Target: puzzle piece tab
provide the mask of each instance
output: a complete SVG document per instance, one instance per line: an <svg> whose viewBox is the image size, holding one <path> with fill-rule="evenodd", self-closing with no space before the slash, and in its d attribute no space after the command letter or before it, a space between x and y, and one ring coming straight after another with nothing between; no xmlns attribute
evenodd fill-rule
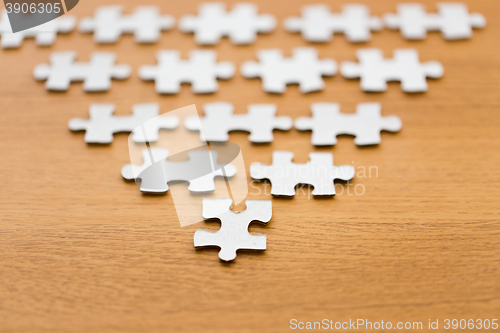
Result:
<svg viewBox="0 0 500 333"><path fill-rule="evenodd" d="M208 150L192 151L188 152L189 160L180 162L172 162L167 160L168 154L168 150L161 148L143 149L143 155L144 163L141 165L128 164L123 167L121 173L123 178L130 181L135 180L140 180L140 188L141 192L150 193L164 193L168 191L168 183L172 181L186 181L190 183L188 189L192 192L210 192L215 190L214 177L218 176L225 177L233 177L236 173L236 169L232 164L222 165L217 164L217 152Z"/></svg>
<svg viewBox="0 0 500 333"><path fill-rule="evenodd" d="M189 15L182 17L179 23L179 27L181 31L186 32L195 33L195 39L198 44L207 45L211 45L215 44L224 36L228 36L233 44L249 44L255 41L257 33L267 33L273 31L276 25L276 20L272 15L266 14L259 15L257 6L249 3L240 3L234 5L232 11L227 13L225 3L208 3L200 5L198 16Z"/></svg>
<svg viewBox="0 0 500 333"><path fill-rule="evenodd" d="M277 107L272 104L258 104L248 105L248 114L234 114L234 108L231 103L223 102L216 102L204 104L205 117L201 118L195 117L188 117L185 121L185 127L189 130L196 130L200 131L200 140L210 142L224 142L229 140L228 132L233 131L243 131L250 132L249 141L256 143L268 143L273 141L273 129L288 130L292 127L292 121L290 117L284 116L276 117Z"/></svg>
<svg viewBox="0 0 500 333"><path fill-rule="evenodd" d="M166 15L160 15L159 8L152 6L142 6L136 7L134 12L130 15L123 15L123 6L104 6L97 9L94 17L86 17L81 20L79 26L79 32L94 33L94 41L97 43L114 43L118 41L121 35L125 33L134 34L135 41L139 43L153 43L158 41L162 30L168 30L173 28L175 20L172 16Z"/></svg>
<svg viewBox="0 0 500 333"><path fill-rule="evenodd" d="M282 196L295 196L295 187L299 184L305 184L312 185L314 188L312 192L313 196L331 196L335 195L334 179L339 179L347 181L354 177L354 168L348 165L338 166L333 166L333 157L331 153L309 153L310 161L304 164L297 164L292 162L294 153L285 151L273 151L273 164L269 166L256 162L251 164L250 170L250 174L253 179L259 180L268 179L271 183L271 194Z"/></svg>
<svg viewBox="0 0 500 333"><path fill-rule="evenodd" d="M382 130L396 132L400 130L402 126L401 120L395 116L388 116L382 117L381 112L381 105L378 103L361 103L357 105L356 114L346 114L340 112L340 105L336 103L315 103L311 106L313 118L299 117L295 122L295 128L299 130L312 130L312 144L317 146L330 145L335 145L337 142L336 135L346 134L355 136L355 144L359 146L379 144L381 140L380 133Z"/></svg>
<svg viewBox="0 0 500 333"><path fill-rule="evenodd" d="M369 41L371 37L371 31L378 31L382 29L382 23L380 19L376 17L370 16L370 12L368 6L357 4L347 4L342 7L342 12L338 14L330 12L329 6L325 5L307 5L302 8L302 17L291 17L285 20L285 29L291 32L301 32L305 40L312 42L326 42L332 39L334 33L344 33L349 41L353 43L364 42Z"/></svg>
<svg viewBox="0 0 500 333"><path fill-rule="evenodd" d="M84 139L86 143L96 143L107 144L113 142L113 133L126 132L132 132L132 138L134 142L142 143L158 141L158 133L160 129L173 129L177 127L179 120L177 116L159 115L159 105L155 103L146 103L142 104L137 104L132 107L133 115L123 116L112 116L115 109L115 104L92 104L89 111L90 115L90 120L84 119L76 118L70 119L69 126L70 130L75 131L86 131Z"/></svg>
<svg viewBox="0 0 500 333"><path fill-rule="evenodd" d="M424 6L415 3L401 4L397 5L397 14L388 14L384 16L386 26L391 29L399 29L404 38L416 40L425 38L428 31L441 31L443 38L450 40L467 39L472 37L472 28L483 28L486 24L486 20L483 15L476 13L469 14L467 6L461 3L454 3L437 3L438 13L426 13Z"/></svg>
<svg viewBox="0 0 500 333"><path fill-rule="evenodd" d="M232 203L232 199L227 198L221 199L205 199L203 201L203 218L207 219L216 218L221 221L221 227L219 231L215 232L210 232L199 228L194 235L194 247L216 246L220 248L219 257L222 261L231 261L235 259L237 255L236 251L240 249L261 250L266 250L266 236L262 234L258 235L253 235L248 232L248 227L251 222L256 221L265 224L269 222L272 216L272 202L261 200L246 200L246 210L242 212L234 212L229 209Z"/></svg>
<svg viewBox="0 0 500 333"><path fill-rule="evenodd" d="M75 62L76 52L53 52L50 58L50 64L42 64L35 67L33 74L35 79L40 80L47 80L45 85L48 90L64 91L68 89L71 82L79 81L83 81L83 89L88 92L109 90L111 86L111 79L123 80L129 77L131 72L130 66L126 65L115 65L115 53L101 52L93 52L90 62L86 63L82 62Z"/></svg>
<svg viewBox="0 0 500 333"><path fill-rule="evenodd" d="M281 50L277 49L269 49L260 51L257 56L260 62L248 61L242 64L241 71L243 76L249 78L261 77L264 91L272 93L285 93L287 84L299 84L301 93L305 93L322 90L324 87L322 76L331 76L335 74L337 70L337 65L335 61L331 59L318 60L318 56L317 51L313 48L295 48L292 57L288 58L283 57Z"/></svg>
<svg viewBox="0 0 500 333"><path fill-rule="evenodd" d="M178 93L180 89L181 83L191 83L193 92L198 94L211 93L217 91L218 87L217 78L222 79L230 79L234 74L234 65L230 62L216 62L217 55L214 51L206 50L199 50L191 51L189 60L181 60L179 52L174 50L161 50L157 54L158 65L145 65L140 67L139 72L140 78L144 80L154 80L157 92L161 94L171 94Z"/></svg>
<svg viewBox="0 0 500 333"><path fill-rule="evenodd" d="M398 49L394 51L394 58L390 59L384 59L382 51L378 49L362 49L357 51L358 63L346 61L341 64L341 74L347 78L361 78L361 90L371 92L379 92L387 90L387 81L400 81L402 90L406 92L422 92L427 91L428 87L426 80L427 77L434 78L438 78L442 77L444 70L441 64L436 61L431 61L424 63L420 63L418 52L413 49Z"/></svg>

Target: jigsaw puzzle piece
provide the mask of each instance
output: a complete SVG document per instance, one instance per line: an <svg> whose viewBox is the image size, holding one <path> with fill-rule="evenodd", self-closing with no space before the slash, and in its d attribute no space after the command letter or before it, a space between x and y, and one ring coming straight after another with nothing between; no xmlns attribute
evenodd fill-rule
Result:
<svg viewBox="0 0 500 333"><path fill-rule="evenodd" d="M0 29L1 39L0 46L3 48L16 48L20 46L25 38L31 37L35 37L36 44L40 46L48 46L53 44L56 38L57 33L68 33L72 31L76 23L76 19L74 16L66 15L29 29L13 33L8 16L7 11L3 10L1 15L0 24Z"/></svg>
<svg viewBox="0 0 500 333"><path fill-rule="evenodd" d="M224 261L231 261L235 259L237 255L237 250L241 249L254 250L266 250L266 235L253 235L248 232L248 228L249 224L255 221L265 224L269 222L272 216L272 202L260 200L246 200L246 211L237 213L230 211L232 199L203 199L203 218L206 219L218 218L221 222L221 227L219 231L215 232L210 232L199 228L194 235L194 245L196 248L210 246L215 246L220 247L219 258Z"/></svg>
<svg viewBox="0 0 500 333"><path fill-rule="evenodd" d="M137 165L128 164L123 167L121 172L124 179L129 180L141 180L140 191L148 193L165 193L169 188L167 184L172 181L183 181L191 183L188 188L191 192L210 192L215 190L214 177L219 176L228 178L234 176L237 170L235 166L231 164L221 165L217 163L218 155L216 151L188 151L188 161L174 162L168 160L168 150L160 148L143 149L144 164L139 166Z"/></svg>
<svg viewBox="0 0 500 333"><path fill-rule="evenodd" d="M181 18L179 25L182 32L195 33L195 39L198 44L207 45L214 45L224 36L228 36L233 44L249 44L254 42L257 33L266 33L275 29L276 21L273 16L265 14L259 15L257 7L253 4L245 3L235 4L231 12L226 12L226 7L224 3L207 3L200 6L198 16L191 15L187 15Z"/></svg>
<svg viewBox="0 0 500 333"><path fill-rule="evenodd" d="M173 27L175 21L173 17L168 15L161 16L157 7L151 6L142 6L136 7L134 12L130 15L123 15L123 6L111 5L113 6L104 6L97 9L94 17L85 17L80 21L79 30L87 33L94 32L94 41L98 43L113 43L117 42L123 33L133 33L137 43L152 43L158 41L162 30L167 30Z"/></svg>
<svg viewBox="0 0 500 333"><path fill-rule="evenodd" d="M284 58L280 49L271 49L259 51L258 56L259 62L249 61L242 64L241 71L243 76L249 78L261 77L264 91L272 93L285 93L287 84L299 84L301 93L307 93L324 89L324 84L322 76L331 76L335 74L337 70L337 66L335 60L329 59L319 60L317 52L314 48L295 48L291 58Z"/></svg>
<svg viewBox="0 0 500 333"><path fill-rule="evenodd" d="M288 130L292 127L292 122L291 118L284 116L276 117L276 106L272 104L260 104L248 105L248 114L234 114L234 108L231 103L223 102L216 102L204 104L205 117L200 119L197 117L188 117L185 122L185 127L189 130L196 130L200 131L200 138L202 141L215 142L225 142L229 140L228 132L235 131L243 131L250 132L249 141L256 143L265 143L272 142L274 138L273 133L273 129Z"/></svg>
<svg viewBox="0 0 500 333"><path fill-rule="evenodd" d="M285 29L291 32L302 32L304 39L311 42L326 42L332 39L334 33L339 32L344 33L349 41L354 43L370 41L371 35L370 31L377 31L382 29L382 24L379 18L370 16L369 10L367 6L356 4L347 4L342 7L342 12L338 14L331 13L329 7L325 5L310 5L302 7L302 17L292 17L285 20Z"/></svg>
<svg viewBox="0 0 500 333"><path fill-rule="evenodd" d="M170 50L161 50L157 54L158 65L154 66L148 65L140 66L139 73L140 78L147 81L154 80L155 82L156 91L161 94L169 94L178 93L180 89L181 83L191 83L193 92L201 94L215 92L218 88L217 78L224 79L230 79L234 74L234 65L229 62L216 62L217 54L213 51L203 50L195 50L190 53L190 59L186 61L180 59L180 55L178 51Z"/></svg>
<svg viewBox="0 0 500 333"><path fill-rule="evenodd" d="M156 103L143 103L132 106L132 115L122 116L112 116L115 109L115 104L92 104L89 111L90 115L90 119L83 119L75 118L70 120L69 125L70 130L75 131L86 131L85 142L92 143L108 144L112 142L114 133L127 132L132 132L132 138L134 142L142 143L158 141L158 133L160 129L172 129L176 128L179 122L178 117L166 115L159 115L159 105Z"/></svg>
<svg viewBox="0 0 500 333"><path fill-rule="evenodd" d="M42 64L35 67L33 74L35 79L40 80L47 80L45 85L48 90L63 91L68 90L71 82L78 81L83 81L83 89L90 92L97 91L104 91L109 90L111 83L111 78L122 80L128 78L131 72L130 66L126 65L114 65L116 57L114 53L102 52L96 52L92 54L90 63L75 62L76 52L53 52L50 58L50 64Z"/></svg>
<svg viewBox="0 0 500 333"><path fill-rule="evenodd" d="M297 164L292 162L294 154L290 152L282 151L273 151L273 164L269 166L256 162L252 163L250 167L250 176L254 179L260 180L267 179L271 182L271 194L279 196L295 196L295 186L302 184L306 184L314 186L312 194L316 196L322 195L329 196L335 195L334 179L351 180L354 175L354 167L346 165L337 167L333 165L333 156L329 153L309 153L310 161L304 164Z"/></svg>
<svg viewBox="0 0 500 333"><path fill-rule="evenodd" d="M340 112L340 105L336 103L313 103L311 107L313 118L305 117L299 117L295 123L295 127L299 130L312 130L312 144L318 146L331 145L335 145L337 142L336 136L343 134L351 135L355 136L355 144L359 146L379 144L381 140L380 133L382 130L396 132L400 130L402 126L401 120L395 116L390 116L382 117L381 112L381 105L378 103L362 103L358 104L356 113L352 114L345 114Z"/></svg>
<svg viewBox="0 0 500 333"><path fill-rule="evenodd" d="M394 58L390 59L384 59L382 51L378 49L362 49L357 51L358 63L347 61L343 62L341 66L341 74L347 78L361 78L360 84L363 91L374 92L379 92L387 90L387 81L400 81L402 90L406 92L426 92L428 87L426 78L441 78L444 72L442 65L436 61L427 62L422 64L419 60L418 52L413 49L399 49L394 51Z"/></svg>
<svg viewBox="0 0 500 333"><path fill-rule="evenodd" d="M391 29L399 29L404 38L412 40L424 39L427 35L427 31L441 31L443 38L449 40L466 39L472 37L472 28L482 28L487 24L484 16L478 13L469 14L467 6L461 3L438 3L438 13L426 13L425 7L419 4L409 3L411 4L401 4L397 6L397 14L385 14L384 19L387 27Z"/></svg>

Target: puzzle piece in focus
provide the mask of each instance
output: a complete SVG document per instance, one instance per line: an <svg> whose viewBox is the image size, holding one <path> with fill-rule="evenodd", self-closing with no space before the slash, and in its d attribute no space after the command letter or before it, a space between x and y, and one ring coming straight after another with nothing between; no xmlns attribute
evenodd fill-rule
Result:
<svg viewBox="0 0 500 333"><path fill-rule="evenodd" d="M20 47L25 37L35 37L37 46L48 46L53 44L58 33L68 33L72 31L76 23L76 19L74 16L66 15L47 22L29 29L13 33L8 16L7 11L3 10L1 15L0 24L0 29L1 39L0 44L2 48L15 48Z"/></svg>
<svg viewBox="0 0 500 333"><path fill-rule="evenodd" d="M185 121L185 127L189 130L196 130L200 131L200 140L210 142L224 142L229 140L228 132L233 131L243 131L250 132L249 141L256 143L268 143L273 141L273 129L288 130L292 128L292 121L290 117L284 116L276 117L277 107L272 104L258 104L248 105L248 114L234 114L234 108L231 103L223 102L216 102L204 104L205 117L201 118L195 117L188 117Z"/></svg>
<svg viewBox="0 0 500 333"><path fill-rule="evenodd" d="M302 32L304 39L311 42L326 42L332 39L334 33L344 33L349 41L354 43L370 41L371 31L378 31L382 29L382 23L380 19L376 17L370 16L370 12L368 6L357 4L347 4L342 7L342 13L338 14L332 13L327 5L307 5L302 8L302 17L291 17L285 20L285 29L291 32Z"/></svg>
<svg viewBox="0 0 500 333"><path fill-rule="evenodd" d="M426 80L427 77L434 78L441 78L444 72L442 65L436 61L431 61L424 63L420 63L418 52L413 49L398 49L394 51L394 58L390 59L384 59L382 51L378 49L362 49L357 51L358 63L346 61L341 64L341 74L347 78L361 78L361 90L371 92L379 92L387 90L387 81L400 81L402 90L406 92L422 92L427 91L428 87Z"/></svg>
<svg viewBox="0 0 500 333"><path fill-rule="evenodd" d="M123 15L123 6L104 6L97 9L94 17L86 17L81 20L79 26L79 32L94 33L94 41L98 43L112 43L117 42L123 33L134 33L135 41L139 43L152 43L158 41L162 30L168 30L173 28L175 20L172 16L166 15L162 16L157 7L151 6L142 6L136 7L134 12L130 15Z"/></svg>
<svg viewBox="0 0 500 333"><path fill-rule="evenodd" d="M159 105L155 103L146 103L142 104L137 104L132 107L133 115L121 116L112 116L116 106L112 104L92 104L89 111L91 120L76 118L71 119L69 123L70 130L75 131L86 130L85 139L85 143L98 143L105 144L113 142L113 133L126 132L133 132L132 137L133 141L138 143L153 142L158 141L158 133L160 129L173 129L177 127L179 122L178 117L165 115L159 116Z"/></svg>
<svg viewBox="0 0 500 333"><path fill-rule="evenodd" d="M299 84L301 93L305 93L322 90L324 87L322 76L331 76L335 74L337 70L337 65L335 61L331 59L318 60L318 56L317 51L313 48L295 48L292 57L288 58L284 58L280 49L269 49L259 51L257 56L260 62L250 61L244 62L241 68L242 75L249 78L261 77L264 91L272 93L282 93L286 91L286 85L295 83Z"/></svg>
<svg viewBox="0 0 500 333"><path fill-rule="evenodd" d="M78 81L83 81L83 89L88 92L99 91L107 91L111 86L111 78L122 80L130 76L131 70L128 65L115 65L115 53L99 52L93 52L90 62L86 63L82 62L75 62L76 52L68 52L53 52L50 58L50 64L42 64L35 67L33 74L35 79L40 80L47 80L45 85L48 90L64 91L68 89L71 82Z"/></svg>
<svg viewBox="0 0 500 333"><path fill-rule="evenodd" d="M363 103L357 104L356 114L346 114L340 112L340 105L336 103L313 103L311 107L313 118L299 117L295 122L295 128L299 130L312 130L312 144L317 146L330 145L335 145L337 142L336 135L346 134L355 136L354 143L359 146L379 144L381 140L380 133L382 130L396 132L400 130L402 126L401 120L395 116L388 116L382 117L381 112L381 105L378 103Z"/></svg>
<svg viewBox="0 0 500 333"><path fill-rule="evenodd" d="M285 151L273 151L273 164L269 166L256 162L251 164L250 171L251 178L259 180L268 179L271 183L271 194L283 196L295 196L295 186L299 184L305 184L312 185L314 188L312 192L313 196L322 195L327 196L331 196L335 195L334 179L339 179L347 181L354 177L354 168L348 165L338 166L333 166L333 157L331 153L309 153L310 161L304 164L297 164L292 162L294 153Z"/></svg>
<svg viewBox="0 0 500 333"><path fill-rule="evenodd" d="M407 4L399 4L397 7L397 14L385 14L384 19L387 27L391 29L400 29L404 38L409 39L423 39L427 36L427 31L441 31L443 38L450 40L466 39L472 37L472 28L483 28L486 24L486 20L483 15L476 13L469 14L467 6L461 3L437 3L438 13L426 13L425 7L419 4L409 3Z"/></svg>
<svg viewBox="0 0 500 333"><path fill-rule="evenodd" d="M168 150L161 148L143 149L143 155L144 163L141 165L128 164L123 167L121 173L125 180L141 180L140 188L141 192L152 193L164 193L168 191L168 182L175 181L186 181L190 183L188 189L192 192L210 192L215 190L214 177L218 176L227 177L233 177L236 173L236 169L232 164L222 165L217 164L217 152L205 150L195 151L188 151L189 160L180 162L172 162L167 160L168 154Z"/></svg>
<svg viewBox="0 0 500 333"><path fill-rule="evenodd" d="M248 227L251 222L256 221L265 224L269 222L272 216L272 202L261 200L246 200L246 210L242 212L234 212L229 209L232 203L232 199L227 198L221 199L205 199L203 201L203 218L207 219L216 218L221 221L221 227L219 231L215 232L210 232L199 228L194 235L194 247L216 246L220 247L219 258L224 261L231 261L235 259L237 255L236 251L240 249L261 250L266 250L266 236L263 234L257 235L253 235L248 232Z"/></svg>
<svg viewBox="0 0 500 333"><path fill-rule="evenodd" d="M191 83L193 92L198 94L211 93L217 91L218 87L217 78L222 79L230 79L234 74L235 69L233 64L229 62L216 62L217 55L214 51L204 50L199 50L191 51L189 60L181 60L179 52L174 50L162 50L157 53L157 57L158 65L145 65L140 67L139 72L140 78L144 80L155 80L156 92L163 94L171 94L178 93L182 83Z"/></svg>
<svg viewBox="0 0 500 333"><path fill-rule="evenodd" d="M276 25L276 20L272 15L266 14L258 15L258 9L254 4L246 3L242 3L234 5L232 11L226 13L226 7L224 3L207 3L200 6L198 16L189 15L182 17L179 23L180 30L184 32L194 32L196 43L204 45L211 45L215 44L224 36L228 36L233 44L249 44L254 42L257 33L267 33L273 31Z"/></svg>

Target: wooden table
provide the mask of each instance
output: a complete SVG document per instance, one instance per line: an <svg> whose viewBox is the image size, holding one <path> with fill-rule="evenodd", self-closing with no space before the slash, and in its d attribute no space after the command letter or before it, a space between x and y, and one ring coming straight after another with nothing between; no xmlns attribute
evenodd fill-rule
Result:
<svg viewBox="0 0 500 333"><path fill-rule="evenodd" d="M446 68L444 78L429 81L428 93L406 95L395 82L383 93L363 93L357 80L345 80L340 74L325 79L326 88L321 92L302 95L296 86L289 86L282 96L264 93L259 79L244 79L238 71L233 79L221 82L217 94L195 95L186 84L178 95L156 95L153 83L140 81L136 71L141 64L154 64L157 49L178 49L185 58L190 50L197 48L192 36L175 29L164 33L159 44L137 45L129 35L112 45L96 45L89 34L74 33L58 36L53 47L39 48L29 39L17 50L1 50L0 115L0 139L2 177L0 239L0 332L289 332L292 318L300 322L330 320L334 323L362 319L372 322L418 322L439 321L440 331L444 331L444 319L498 319L500 307L500 204L500 113L500 60L499 55L500 7L495 0L467 1L471 10L486 15L488 27L475 31L471 40L449 42L432 32L424 41L405 41L397 31L384 30L374 34L371 42L359 45L351 44L340 34L329 43L312 45L281 27L285 17L297 15L305 0L256 1L262 12L275 14L280 27L249 46L234 46L225 39L216 46L203 48L216 50L220 61L233 61L238 68L246 60L253 60L258 49L281 48L288 57L295 46L316 46L321 58L332 57L338 62L355 59L355 51L361 47L378 47L389 58L395 48L417 48L422 61L437 60ZM90 103L116 103L118 114L129 114L133 103L158 102L164 112L195 103L200 111L205 102L229 101L240 114L252 103L276 103L279 115L309 116L311 102L339 102L344 112L354 112L357 102L380 102L385 115L398 115L404 124L401 133L384 133L379 147L357 148L350 137L341 137L334 147L318 149L310 144L310 132L275 132L275 142L262 147L249 144L246 133L231 133L231 141L241 146L248 172L251 162L271 163L272 150L293 150L297 163L306 163L310 152L332 152L336 165L349 164L356 168L356 178L332 199L312 199L307 188L292 199L270 198L268 183L251 185L249 199L273 200L273 217L268 226L251 226L250 231L267 235L266 252L241 252L231 265L219 261L216 250L194 250L192 233L200 227L217 231L217 223L201 223L180 228L169 194L153 197L141 195L136 185L124 182L119 171L129 160L126 134L118 135L110 146L87 146L81 133L71 133L66 123L73 117L87 118ZM127 81L115 81L107 93L84 93L80 83L61 93L47 92L43 83L33 80L32 71L37 64L47 62L52 51L78 50L78 60L86 61L93 51L116 51L119 63L131 64L134 73ZM174 2L148 1L176 17L195 12L199 1ZM396 1L366 2L376 16L395 11ZM102 2L83 0L72 12L79 17L91 15ZM137 2L121 0L127 11L131 11ZM338 11L343 2L330 0L332 9ZM435 11L435 2L425 1L428 11Z"/></svg>

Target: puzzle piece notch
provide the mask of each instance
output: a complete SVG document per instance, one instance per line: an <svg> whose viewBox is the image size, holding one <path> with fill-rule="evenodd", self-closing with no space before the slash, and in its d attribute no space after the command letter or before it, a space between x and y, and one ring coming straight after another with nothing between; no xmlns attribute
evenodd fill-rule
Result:
<svg viewBox="0 0 500 333"><path fill-rule="evenodd" d="M135 8L134 12L130 15L123 15L123 6L111 5L113 6L104 6L97 9L94 17L86 17L81 20L79 26L79 32L94 33L94 41L97 43L114 43L118 41L121 35L125 33L134 34L135 41L139 43L153 43L158 41L163 30L168 30L174 27L175 19L169 15L161 15L159 9L154 6L140 6Z"/></svg>
<svg viewBox="0 0 500 333"><path fill-rule="evenodd" d="M382 117L381 112L381 105L378 103L361 103L357 105L356 114L346 114L340 112L340 105L336 103L315 103L311 106L313 118L305 117L299 117L295 122L295 128L299 130L312 130L312 136L311 140L312 144L317 146L334 145L337 143L336 135L346 134L355 136L354 143L359 146L380 144L381 140L380 133L383 130L392 132L396 132L400 130L402 126L401 120L395 116L388 116Z"/></svg>
<svg viewBox="0 0 500 333"><path fill-rule="evenodd" d="M259 62L249 61L242 64L241 71L243 76L249 78L261 77L264 91L272 93L285 93L287 84L299 84L301 93L307 93L324 89L324 82L322 76L331 76L337 73L337 65L335 61L330 59L319 60L317 51L313 48L294 48L292 57L288 58L283 57L281 50L277 49L260 50L257 55Z"/></svg>
<svg viewBox="0 0 500 333"><path fill-rule="evenodd" d="M229 140L229 131L243 131L250 132L249 138L250 142L257 143L268 143L274 140L273 129L286 130L290 130L293 124L291 118L286 116L282 116L276 117L277 107L273 104L258 104L248 105L248 114L234 114L234 107L231 103L223 102L216 102L204 104L205 117L201 118L195 117L188 117L185 122L185 127L189 130L196 130L200 131L200 140L210 142L225 142Z"/></svg>
<svg viewBox="0 0 500 333"><path fill-rule="evenodd" d="M311 42L327 42L332 39L334 33L344 33L349 42L356 43L369 41L371 37L371 31L378 31L382 29L382 21L378 18L370 15L368 6L357 4L347 4L342 7L342 12L338 14L330 12L329 6L325 5L307 5L302 8L302 17L291 17L285 20L285 29L291 32L302 32L304 39Z"/></svg>
<svg viewBox="0 0 500 333"><path fill-rule="evenodd" d="M191 51L189 60L180 60L180 52L173 50L161 50L157 54L158 65L144 65L139 68L139 74L140 78L147 81L154 80L156 91L161 94L171 94L178 93L182 83L191 83L193 92L199 94L214 93L218 88L217 78L222 79L230 79L234 74L235 68L231 62L216 62L217 55L216 52L208 50L197 50Z"/></svg>
<svg viewBox="0 0 500 333"><path fill-rule="evenodd" d="M156 103L143 103L132 106L132 115L122 116L112 116L115 109L115 104L92 104L89 111L90 119L85 119L75 118L71 119L68 125L71 131L86 131L84 139L86 143L93 143L108 144L112 142L114 133L125 132L132 132L132 140L137 143L154 142L158 141L159 137L158 133L160 129L174 129L178 126L179 120L177 116L159 115L160 106Z"/></svg>
<svg viewBox="0 0 500 333"><path fill-rule="evenodd" d="M423 63L419 62L419 56L417 51L413 49L398 49L394 51L394 57L391 59L384 59L382 51L378 49L361 49L356 53L360 63L345 61L341 64L341 74L347 78L361 78L360 84L363 91L374 92L379 92L387 90L387 81L400 81L402 90L410 93L427 91L428 87L426 80L427 77L436 79L442 77L444 70L441 64L436 61L431 61Z"/></svg>
<svg viewBox="0 0 500 333"><path fill-rule="evenodd" d="M41 64L35 67L33 73L35 80L47 80L45 85L47 90L64 91L68 90L71 82L78 81L83 81L83 89L88 92L101 91L106 91L110 89L111 85L111 79L123 80L129 77L131 72L130 66L126 65L115 65L116 57L114 53L104 52L94 52L91 56L90 62L86 63L82 62L75 62L76 52L67 51L65 52L53 52L50 58L50 64Z"/></svg>
<svg viewBox="0 0 500 333"><path fill-rule="evenodd" d="M250 167L250 174L253 179L259 180L268 179L271 183L271 194L281 196L295 196L295 187L299 184L305 184L312 185L314 188L312 192L313 196L331 196L335 195L334 179L339 179L347 181L353 178L355 170L352 166L347 165L337 166L333 165L333 157L331 153L309 153L310 161L304 164L297 164L292 162L294 153L285 151L273 151L273 163L269 166L256 162L252 163Z"/></svg>
<svg viewBox="0 0 500 333"><path fill-rule="evenodd" d="M186 181L190 183L188 190L192 192L211 192L215 190L214 177L218 176L225 177L233 177L236 173L236 168L233 164L221 165L217 164L217 157L218 155L216 151L188 151L189 160L180 162L172 162L167 160L168 154L168 150L161 148L149 148L142 151L144 163L141 165L126 164L121 171L122 177L126 180L141 180L140 187L141 192L153 194L165 193L169 190L168 183L172 181Z"/></svg>
<svg viewBox="0 0 500 333"><path fill-rule="evenodd" d="M194 235L194 245L196 248L208 246L215 246L220 247L219 258L224 261L231 261L235 259L237 255L237 250L241 249L258 250L266 250L266 235L262 234L258 235L253 235L248 232L249 224L255 221L266 225L270 220L272 216L272 202L263 200L246 200L246 210L242 212L234 212L229 210L233 200L228 198L220 199L209 199L205 198L203 201L203 218L207 219L218 218L221 222L221 228L216 232L210 232L199 228Z"/></svg>
<svg viewBox="0 0 500 333"><path fill-rule="evenodd" d="M258 8L254 4L246 3L235 4L230 12L226 12L226 7L224 3L207 3L200 6L198 16L188 15L182 17L179 23L179 27L181 31L189 33L195 33L195 40L198 44L205 45L214 45L224 36L228 36L232 43L237 45L250 44L255 41L257 33L268 33L274 30L276 26L276 20L272 15L266 14L258 14Z"/></svg>
<svg viewBox="0 0 500 333"><path fill-rule="evenodd" d="M0 46L5 49L10 48L16 48L20 46L25 38L34 37L37 45L42 46L50 46L55 42L57 33L61 33L65 34L70 32L73 30L76 23L76 19L74 16L66 15L47 22L29 29L13 33L8 16L7 11L3 10L1 15L0 24L0 31L1 37Z"/></svg>
<svg viewBox="0 0 500 333"><path fill-rule="evenodd" d="M467 39L472 37L472 28L482 28L486 26L486 20L483 15L476 13L469 14L467 6L461 3L437 3L438 13L426 13L425 7L419 4L411 3L406 4L401 4L397 6L397 14L385 14L384 19L387 27L391 29L399 29L404 38L412 40L424 39L427 35L427 31L441 31L443 38L450 40Z"/></svg>

